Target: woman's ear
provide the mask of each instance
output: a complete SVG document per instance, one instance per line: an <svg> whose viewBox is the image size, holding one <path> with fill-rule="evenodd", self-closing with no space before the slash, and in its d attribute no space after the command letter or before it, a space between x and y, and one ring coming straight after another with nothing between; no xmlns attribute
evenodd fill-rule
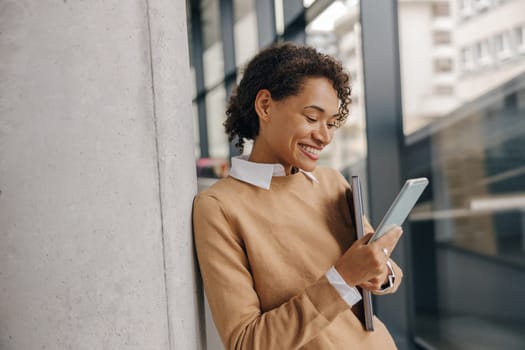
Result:
<svg viewBox="0 0 525 350"><path fill-rule="evenodd" d="M270 91L266 89L260 89L256 95L254 104L255 110L261 122L265 122L269 121L270 117L270 103L272 99Z"/></svg>

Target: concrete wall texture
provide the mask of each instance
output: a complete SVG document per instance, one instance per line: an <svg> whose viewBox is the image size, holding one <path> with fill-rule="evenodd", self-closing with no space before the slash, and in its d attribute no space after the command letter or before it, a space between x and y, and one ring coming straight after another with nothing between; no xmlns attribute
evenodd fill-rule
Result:
<svg viewBox="0 0 525 350"><path fill-rule="evenodd" d="M201 291L196 278L191 231L191 203L197 188L194 161L190 81L187 40L185 1L161 0L124 1L112 0L87 1L75 0L0 0L0 350L62 349L204 349Z"/></svg>

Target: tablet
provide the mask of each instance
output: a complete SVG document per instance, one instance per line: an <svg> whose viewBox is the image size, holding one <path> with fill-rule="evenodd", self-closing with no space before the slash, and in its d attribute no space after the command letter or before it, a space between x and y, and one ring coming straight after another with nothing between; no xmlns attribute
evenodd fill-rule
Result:
<svg viewBox="0 0 525 350"><path fill-rule="evenodd" d="M369 241L369 244L379 238L395 226L401 226L418 200L424 189L425 189L429 182L427 178L415 178L413 179L408 179L398 194L388 210L386 214L378 226L374 234Z"/></svg>

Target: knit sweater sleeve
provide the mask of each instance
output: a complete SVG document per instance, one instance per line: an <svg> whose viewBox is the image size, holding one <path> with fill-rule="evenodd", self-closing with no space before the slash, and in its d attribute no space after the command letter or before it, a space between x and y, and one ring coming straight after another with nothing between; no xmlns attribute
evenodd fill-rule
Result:
<svg viewBox="0 0 525 350"><path fill-rule="evenodd" d="M262 312L258 296L254 287L254 282L242 240L233 229L231 222L218 199L201 193L195 200L193 217L195 242L201 272L207 296L215 323L226 349L247 349L254 350L277 349L298 349L314 338L342 312L349 308L324 275L307 287L300 293L272 310Z"/></svg>

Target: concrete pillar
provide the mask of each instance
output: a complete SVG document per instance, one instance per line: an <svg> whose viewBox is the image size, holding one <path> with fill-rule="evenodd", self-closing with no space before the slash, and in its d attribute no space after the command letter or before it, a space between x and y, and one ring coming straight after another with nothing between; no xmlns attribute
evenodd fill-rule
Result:
<svg viewBox="0 0 525 350"><path fill-rule="evenodd" d="M85 350L102 349L203 349L200 292L196 282L191 232L191 202L196 191L185 2L168 0L131 1L27 0L0 0L0 350L63 349Z"/></svg>

